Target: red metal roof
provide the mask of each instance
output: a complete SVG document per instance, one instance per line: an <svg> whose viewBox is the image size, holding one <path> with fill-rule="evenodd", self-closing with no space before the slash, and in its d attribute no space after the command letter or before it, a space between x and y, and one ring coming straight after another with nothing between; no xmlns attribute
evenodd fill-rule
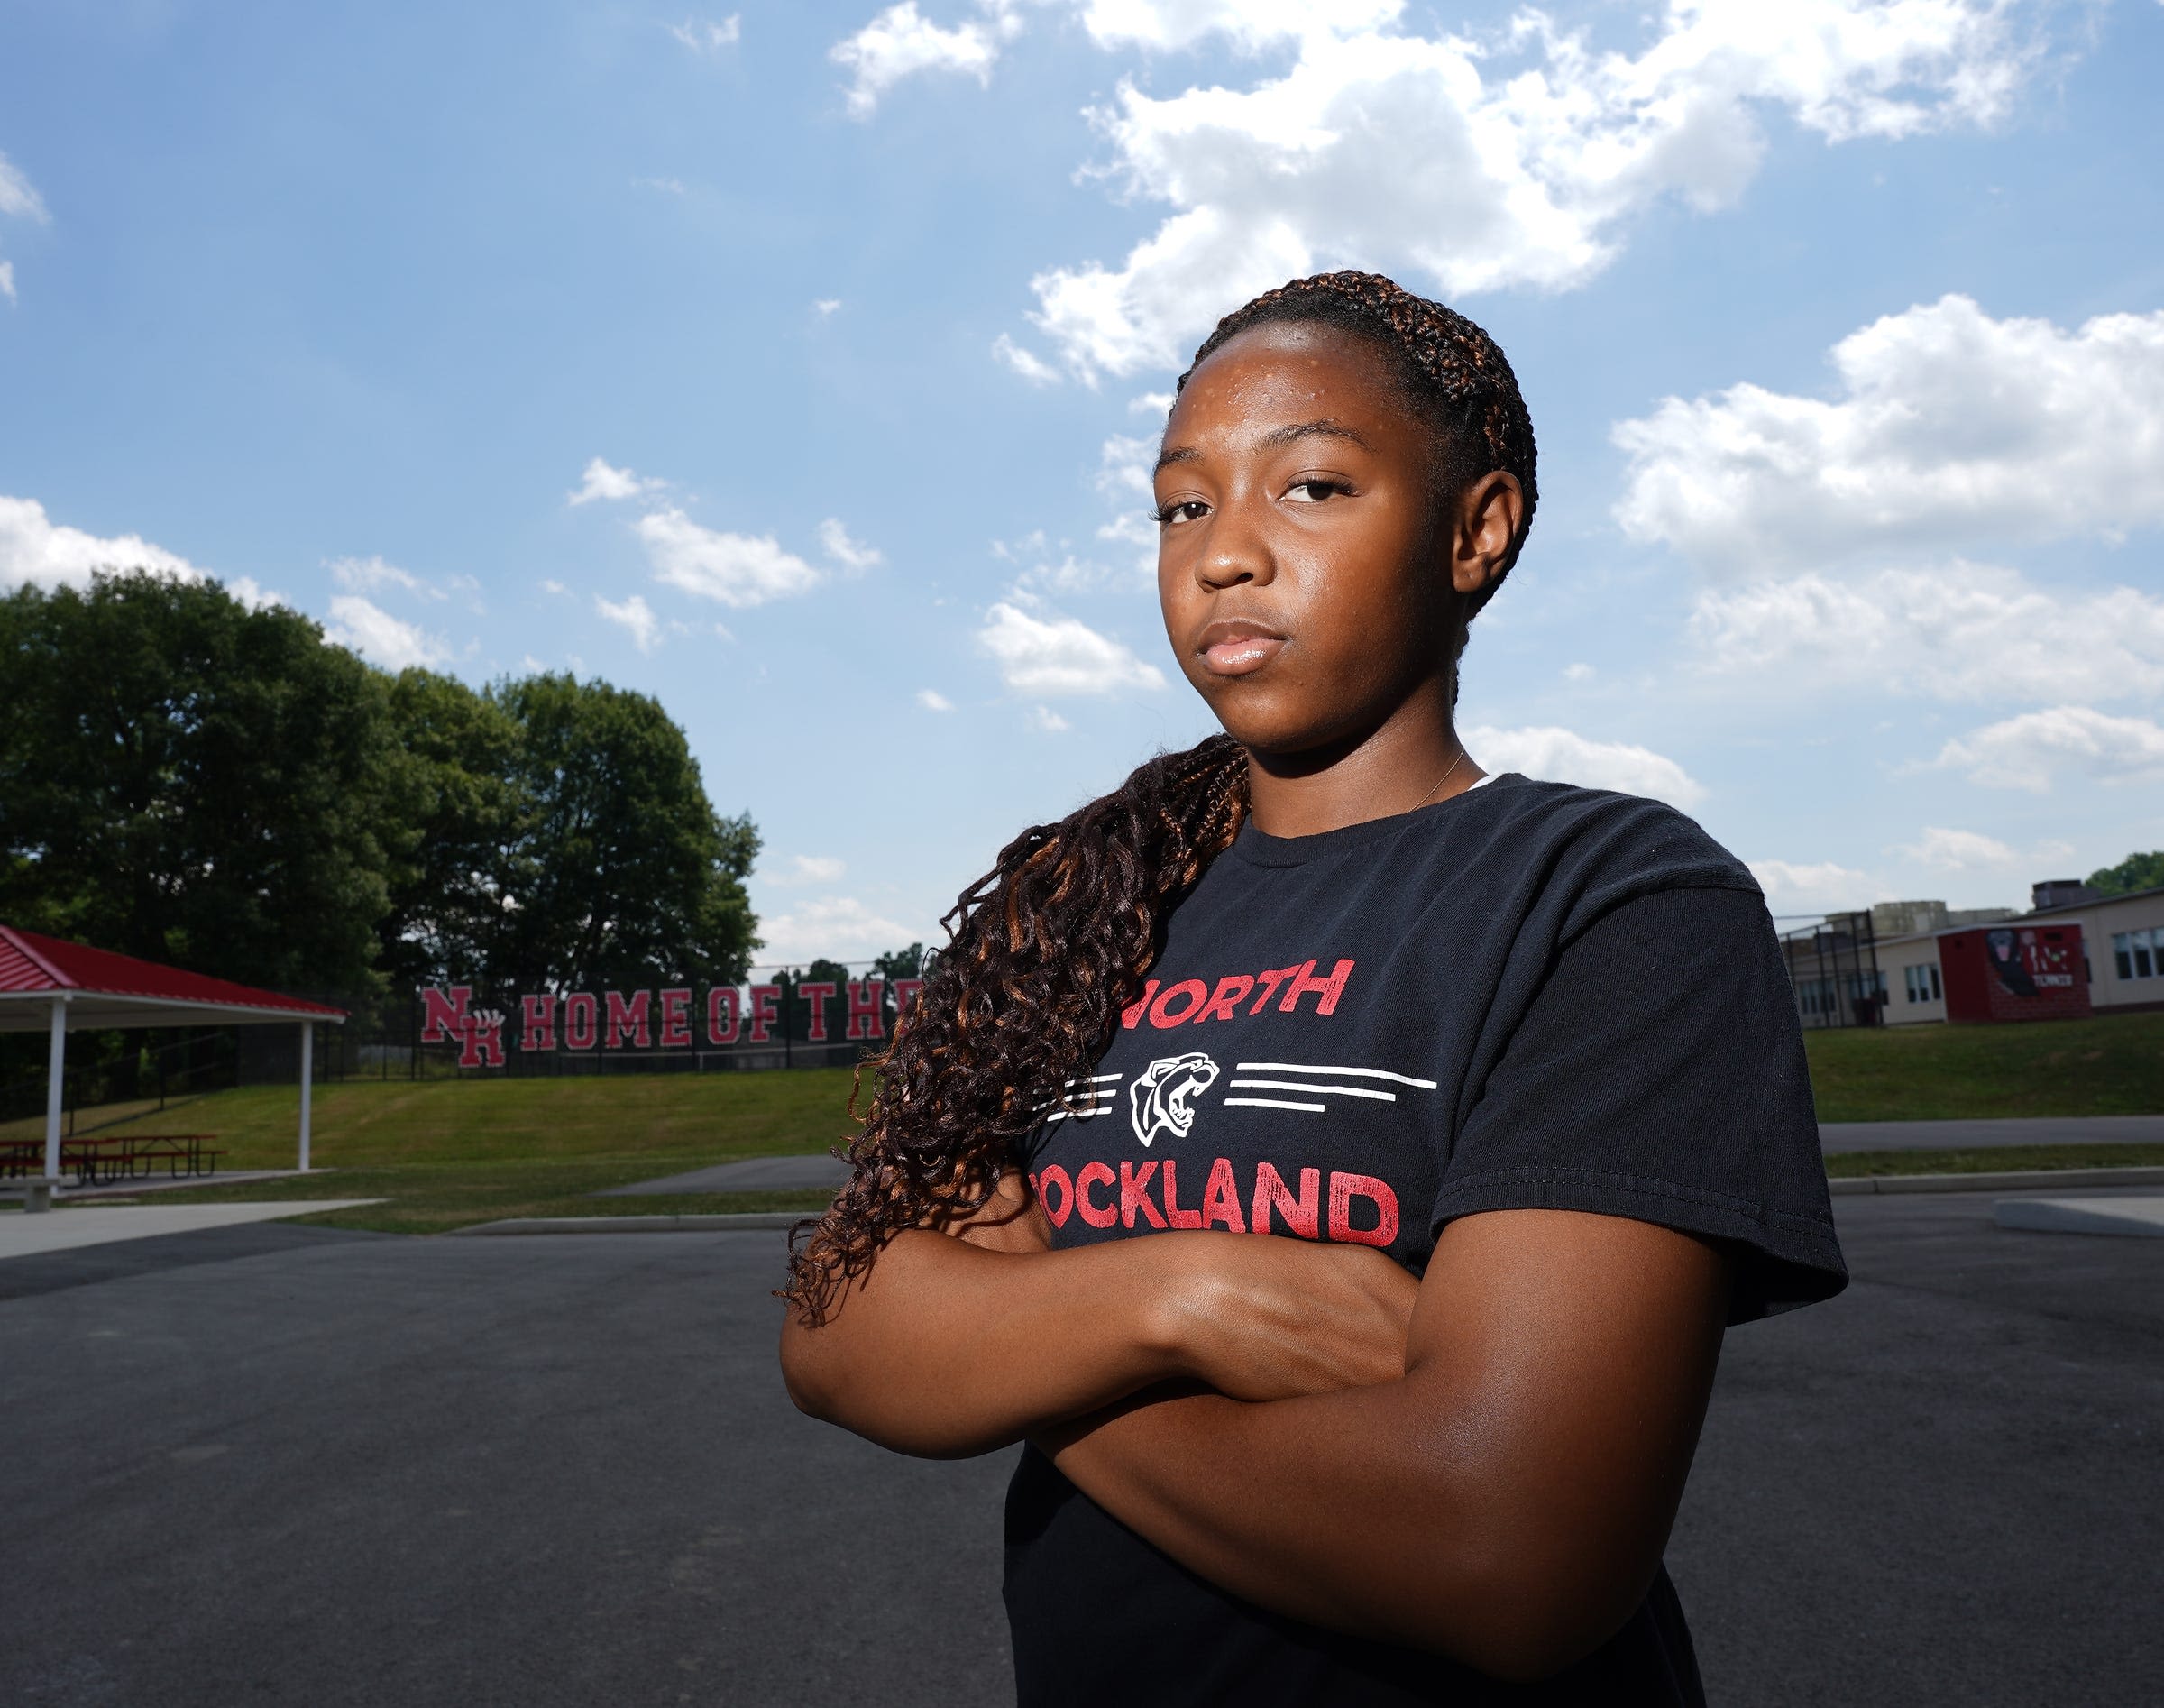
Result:
<svg viewBox="0 0 2164 1708"><path fill-rule="evenodd" d="M270 1015L343 1021L347 1014L342 1009L0 925L0 995L78 993L93 996L111 996L197 1008L253 1010Z"/></svg>

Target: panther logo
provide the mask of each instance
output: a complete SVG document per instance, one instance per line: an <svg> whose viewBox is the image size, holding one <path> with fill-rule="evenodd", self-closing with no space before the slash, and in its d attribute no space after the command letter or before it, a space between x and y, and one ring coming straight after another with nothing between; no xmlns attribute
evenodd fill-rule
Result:
<svg viewBox="0 0 2164 1708"><path fill-rule="evenodd" d="M1198 1051L1155 1060L1130 1083L1131 1125L1140 1143L1147 1148L1160 1133L1184 1138L1193 1127L1196 1113L1188 1100L1207 1089L1218 1079L1220 1069L1208 1054Z"/></svg>

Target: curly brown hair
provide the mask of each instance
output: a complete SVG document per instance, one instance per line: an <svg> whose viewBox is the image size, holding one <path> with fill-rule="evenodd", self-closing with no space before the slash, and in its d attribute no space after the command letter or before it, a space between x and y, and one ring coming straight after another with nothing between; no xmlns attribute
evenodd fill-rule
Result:
<svg viewBox="0 0 2164 1708"><path fill-rule="evenodd" d="M1213 736L1190 750L1151 758L1114 790L1059 822L1025 830L941 919L949 937L886 1049L860 1065L849 1107L854 1118L867 1067L876 1075L876 1092L845 1153L853 1173L826 1212L792 1230L786 1299L807 1324L824 1322L841 1290L866 1272L894 1234L964 1217L983 1206L1045 1117L1103 1052L1159 954L1169 914L1236 834L1247 812L1247 755L1229 736ZM1536 502L1534 433L1514 375L1499 347L1475 324L1375 274L1343 271L1295 280L1221 319L1178 383L1238 333L1268 322L1320 322L1360 337L1384 356L1410 410L1433 428L1437 495L1451 500L1491 469L1514 474L1524 492L1524 519L1501 572L1466 604L1470 620L1514 562Z"/></svg>

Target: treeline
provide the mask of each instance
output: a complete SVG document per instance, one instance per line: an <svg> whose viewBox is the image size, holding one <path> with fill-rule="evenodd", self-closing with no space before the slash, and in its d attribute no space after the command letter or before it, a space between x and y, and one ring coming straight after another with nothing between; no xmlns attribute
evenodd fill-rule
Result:
<svg viewBox="0 0 2164 1708"><path fill-rule="evenodd" d="M707 985L741 980L758 939L744 883L760 847L751 818L715 812L683 731L651 697L554 673L499 681L479 691L426 669L385 673L326 639L316 621L283 607L249 608L216 584L134 574L99 575L87 589L19 589L0 601L5 715L0 718L0 922L252 984L361 1001L431 983L465 982L488 990Z"/></svg>
<svg viewBox="0 0 2164 1708"><path fill-rule="evenodd" d="M2132 853L2117 865L2093 872L2086 881L2088 886L2104 896L2126 895L2164 886L2164 849Z"/></svg>

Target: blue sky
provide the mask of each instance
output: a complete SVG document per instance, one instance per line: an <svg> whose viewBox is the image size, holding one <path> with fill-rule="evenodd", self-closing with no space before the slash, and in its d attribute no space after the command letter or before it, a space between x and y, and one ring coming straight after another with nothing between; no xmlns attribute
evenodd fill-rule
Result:
<svg viewBox="0 0 2164 1708"><path fill-rule="evenodd" d="M1523 563L1475 629L1460 711L1479 761L1674 799L1758 869L1778 913L1918 895L1985 905L2164 842L2164 7L2154 1L1806 0L1447 7L1370 0L922 0L916 5L308 6L0 4L0 584L78 579L100 561L207 574L304 610L382 664L432 663L469 678L559 667L653 692L687 728L718 806L755 814L769 849L754 889L775 954L862 957L919 936L1013 831L1107 788L1150 750L1206 732L1158 629L1139 480L1174 372L1218 313L1297 271L1371 265L1481 319L1518 366L1541 440L1542 512Z"/></svg>

